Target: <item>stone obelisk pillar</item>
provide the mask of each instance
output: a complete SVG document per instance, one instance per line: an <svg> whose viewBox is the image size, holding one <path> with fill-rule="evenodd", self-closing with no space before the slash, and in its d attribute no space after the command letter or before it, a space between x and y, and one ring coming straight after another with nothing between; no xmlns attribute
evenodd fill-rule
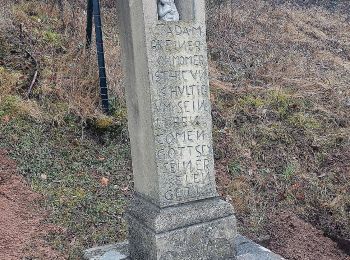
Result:
<svg viewBox="0 0 350 260"><path fill-rule="evenodd" d="M119 0L120 33L126 80L126 90L135 190L135 197L130 203L128 211L130 256L133 260L174 259L178 260L213 259L235 259L234 240L236 233L236 223L231 205L218 198L215 181L212 136L211 106L209 96L208 70L204 0L176 0L175 4L179 15L179 21L165 21L160 18L157 0ZM174 4L174 0L162 0L162 7L167 8L166 4Z"/></svg>

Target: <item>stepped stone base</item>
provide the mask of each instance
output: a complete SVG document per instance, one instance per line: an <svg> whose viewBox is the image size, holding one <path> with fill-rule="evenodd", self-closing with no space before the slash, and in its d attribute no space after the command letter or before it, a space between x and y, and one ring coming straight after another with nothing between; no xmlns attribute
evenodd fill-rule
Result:
<svg viewBox="0 0 350 260"><path fill-rule="evenodd" d="M233 241L237 233L236 228L236 222L232 206L228 203L216 197L162 208L159 207L149 201L136 195L130 203L127 215L129 226L129 231L130 257L134 260L191 260L195 259L210 260L226 260L230 259L234 260L235 251Z"/></svg>
<svg viewBox="0 0 350 260"><path fill-rule="evenodd" d="M85 252L85 259L96 260L119 260L123 259L142 260L248 260L263 260L267 259L276 260L282 259L268 250L255 244L241 236L237 236L236 223L232 206L228 203L216 197L206 199L162 208L159 207L138 195L135 195L128 205L127 218L129 225L129 241L123 243L97 248L90 249Z"/></svg>
<svg viewBox="0 0 350 260"><path fill-rule="evenodd" d="M240 235L238 235L234 240L235 249L236 253L237 260L284 260L282 257L261 246L246 238ZM128 250L129 247L128 242L124 242L116 244L100 247L92 248L84 252L84 259L91 260L130 260Z"/></svg>

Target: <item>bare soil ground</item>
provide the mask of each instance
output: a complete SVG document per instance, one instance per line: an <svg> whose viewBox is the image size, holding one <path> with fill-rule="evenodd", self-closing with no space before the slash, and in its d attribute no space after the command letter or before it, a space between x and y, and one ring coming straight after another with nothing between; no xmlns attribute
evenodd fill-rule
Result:
<svg viewBox="0 0 350 260"><path fill-rule="evenodd" d="M51 226L44 223L46 212L40 209L37 204L40 196L32 191L22 176L17 173L15 163L8 158L5 151L0 150L0 260L37 259L65 259L59 253L55 251L45 242L44 237L59 231L56 227Z"/></svg>
<svg viewBox="0 0 350 260"><path fill-rule="evenodd" d="M293 260L350 260L350 256L348 256L338 248L337 244L329 238L325 237L322 231L318 230L310 224L304 221L292 213L282 212L283 213L275 214L270 216L270 242L268 246L271 250L283 256L288 259Z"/></svg>

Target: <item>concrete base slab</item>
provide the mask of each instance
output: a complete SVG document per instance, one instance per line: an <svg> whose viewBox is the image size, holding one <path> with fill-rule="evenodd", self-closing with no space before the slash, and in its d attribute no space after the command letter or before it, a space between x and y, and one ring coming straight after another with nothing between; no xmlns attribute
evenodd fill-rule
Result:
<svg viewBox="0 0 350 260"><path fill-rule="evenodd" d="M250 240L243 236L238 235L235 240L235 244L237 255L237 260L284 260L282 257L259 245ZM130 259L128 256L128 242L124 242L116 244L93 248L89 249L84 252L84 259L91 260L126 260Z"/></svg>
<svg viewBox="0 0 350 260"><path fill-rule="evenodd" d="M128 250L129 245L127 241L120 243L98 247L92 248L85 251L84 252L84 259L91 260L124 260L129 259L128 256L129 255Z"/></svg>
<svg viewBox="0 0 350 260"><path fill-rule="evenodd" d="M284 258L272 252L268 249L257 244L251 240L243 236L239 235L238 235L235 240L235 244L237 255L237 260L284 260Z"/></svg>

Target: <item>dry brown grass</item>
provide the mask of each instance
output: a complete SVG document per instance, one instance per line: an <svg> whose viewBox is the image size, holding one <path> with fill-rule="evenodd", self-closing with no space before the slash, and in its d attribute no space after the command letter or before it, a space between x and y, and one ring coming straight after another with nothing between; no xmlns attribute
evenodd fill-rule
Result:
<svg viewBox="0 0 350 260"><path fill-rule="evenodd" d="M208 31L214 106L214 117L218 179L222 194L228 197L236 207L243 232L253 236L266 235L264 227L267 220L265 213L287 208L297 212L306 219L328 234L350 238L350 188L348 180L350 176L350 101L350 69L349 65L350 49L350 24L346 14L331 11L316 6L305 8L292 5L273 5L264 1L246 1L234 0L215 7L209 14Z"/></svg>
<svg viewBox="0 0 350 260"><path fill-rule="evenodd" d="M21 79L24 77L17 71L12 71L7 69L3 67L0 67L0 98L4 96L9 95L13 92L13 86L16 86L21 84Z"/></svg>
<svg viewBox="0 0 350 260"><path fill-rule="evenodd" d="M40 101L43 110L55 121L62 119L69 114L73 114L79 117L84 122L90 118L98 117L102 114L100 108L97 60L93 41L91 53L85 50L85 29L86 17L84 1L63 1L63 10L59 2L46 1L19 1L15 3L5 2L2 12L7 15L6 23L1 22L2 34L7 45L16 44L11 48L23 53L28 52L37 60L39 75L31 97ZM121 72L119 54L119 48L116 24L115 10L110 8L102 9L103 17L106 65L108 78L108 83L111 100L122 100L123 96L121 85ZM34 65L32 64L20 71L27 77L19 89L13 82L7 82L7 92L24 97L27 91L35 71ZM16 65L7 63L3 66L11 71ZM7 48L6 53L11 58L11 49ZM11 10L6 12L3 10Z"/></svg>
<svg viewBox="0 0 350 260"><path fill-rule="evenodd" d="M230 80L236 87L250 85L254 86L273 87L289 86L301 90L324 92L324 88L333 88L335 84L348 85L350 78L346 76L349 71L348 55L350 46L349 39L350 27L346 20L346 16L338 14L332 14L321 8L304 9L290 6L279 6L275 8L263 1L231 1L221 9L210 12L209 35L211 53L220 57L219 64L223 77L230 73ZM334 75L335 70L341 74Z"/></svg>

